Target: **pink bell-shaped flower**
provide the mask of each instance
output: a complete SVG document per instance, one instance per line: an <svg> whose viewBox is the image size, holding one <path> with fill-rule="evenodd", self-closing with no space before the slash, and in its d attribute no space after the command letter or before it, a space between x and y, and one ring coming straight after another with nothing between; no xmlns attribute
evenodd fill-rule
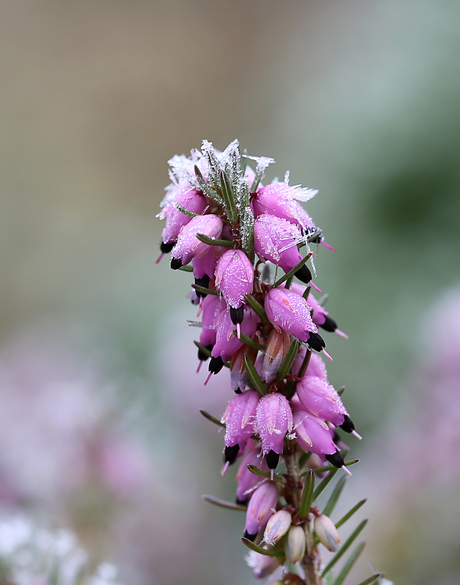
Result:
<svg viewBox="0 0 460 585"><path fill-rule="evenodd" d="M296 389L298 397L304 408L317 417L332 422L335 426L339 426L343 424L348 414L339 396L334 387L325 380L315 376L308 376L303 377L297 384Z"/></svg>
<svg viewBox="0 0 460 585"><path fill-rule="evenodd" d="M297 244L301 242L302 238L299 228L285 219L277 217L268 213L264 213L255 220L254 227L254 248L257 254L265 260L268 260L279 266L286 272L292 269L302 260L302 256L297 248ZM312 274L305 264L296 272L296 276L305 283L311 282Z"/></svg>
<svg viewBox="0 0 460 585"><path fill-rule="evenodd" d="M312 352L310 352L310 356L308 364L305 375L309 375L316 376L325 380L327 380L327 372L326 367L323 360L320 355ZM305 347L301 347L295 359L292 367L292 371L293 375L297 376L304 360L307 351L310 351Z"/></svg>
<svg viewBox="0 0 460 585"><path fill-rule="evenodd" d="M201 241L195 236L199 233L218 239L222 231L223 223L219 216L211 214L197 216L191 219L180 231L177 242L172 251L171 258L171 268L177 269L184 265L188 264L193 258L205 252L210 247Z"/></svg>
<svg viewBox="0 0 460 585"><path fill-rule="evenodd" d="M222 295L230 309L231 320L235 324L241 324L244 314L243 305L245 302L245 294L251 294L254 280L254 269L252 264L244 252L238 249L226 251L220 258L215 269L215 284L216 288Z"/></svg>
<svg viewBox="0 0 460 585"><path fill-rule="evenodd" d="M249 390L241 394L236 395L229 403L220 422L226 423L225 444L225 461L231 464L234 462L239 453L244 451L249 440L254 432L254 425L257 406L259 399L259 394L253 390Z"/></svg>
<svg viewBox="0 0 460 585"><path fill-rule="evenodd" d="M246 521L244 531L244 536L253 542L259 531L266 525L268 520L274 512L278 499L278 490L274 482L268 481L256 489L253 493L249 502L246 517Z"/></svg>
<svg viewBox="0 0 460 585"><path fill-rule="evenodd" d="M178 205L196 214L201 214L205 209L207 204L205 198L187 182L173 183L167 187L167 193L162 203L163 208L158 217L161 219L166 219L166 223L162 233L162 242L160 248L163 253L169 252L176 242L181 228L191 221L191 217L181 212Z"/></svg>
<svg viewBox="0 0 460 585"><path fill-rule="evenodd" d="M303 297L288 289L277 287L270 290L266 296L264 304L267 317L277 330L282 330L286 331L301 341L306 342L317 351L322 351L325 346L324 340L317 334L318 330L311 317L311 308Z"/></svg>
<svg viewBox="0 0 460 585"><path fill-rule="evenodd" d="M284 219L298 226L304 233L316 227L312 219L296 199L298 197L304 201L314 196L318 192L311 189L303 189L297 186L291 186L284 182L277 182L259 188L252 200L252 205L254 213L257 217L265 213Z"/></svg>
<svg viewBox="0 0 460 585"><path fill-rule="evenodd" d="M250 498L251 493L256 486L260 483L262 478L249 471L248 466L250 464L259 468L264 471L268 471L268 467L264 458L259 456L259 449L255 448L256 442L254 439L250 439L248 443L251 447L243 457L236 476L237 486L236 495L237 503L242 504L246 504Z"/></svg>
<svg viewBox="0 0 460 585"><path fill-rule="evenodd" d="M279 460L279 455L283 453L283 445L286 434L292 432L293 428L293 417L291 408L289 402L284 395L276 392L267 394L260 399L257 406L256 417L256 429L261 439L262 447L262 453L266 456L267 464L270 469L275 469Z"/></svg>

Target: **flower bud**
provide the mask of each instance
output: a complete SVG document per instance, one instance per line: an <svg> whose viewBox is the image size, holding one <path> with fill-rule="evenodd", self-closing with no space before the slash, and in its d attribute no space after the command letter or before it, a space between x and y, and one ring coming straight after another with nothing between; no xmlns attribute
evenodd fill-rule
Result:
<svg viewBox="0 0 460 585"><path fill-rule="evenodd" d="M286 332L273 329L268 338L261 368L260 375L263 381L269 383L273 381L284 358L290 346L291 342L290 335Z"/></svg>
<svg viewBox="0 0 460 585"><path fill-rule="evenodd" d="M276 570L280 565L281 561L279 557L273 557L266 555L261 554L251 550L246 557L246 561L248 565L253 571L253 576L257 579L264 579Z"/></svg>
<svg viewBox="0 0 460 585"><path fill-rule="evenodd" d="M334 524L330 519L330 518L322 514L315 517L314 524L314 528L317 536L319 540L328 550L332 552L336 552L340 543L340 538L336 528Z"/></svg>
<svg viewBox="0 0 460 585"><path fill-rule="evenodd" d="M244 536L250 540L254 540L258 533L265 525L273 513L278 500L278 490L274 482L266 482L257 488L253 493L249 502L246 514L246 521L244 531Z"/></svg>
<svg viewBox="0 0 460 585"><path fill-rule="evenodd" d="M285 510L279 510L269 519L264 532L264 541L269 545L273 546L288 532L292 519L291 514Z"/></svg>
<svg viewBox="0 0 460 585"><path fill-rule="evenodd" d="M287 557L292 564L296 564L297 562L301 562L305 554L306 546L306 540L304 528L300 526L291 526L290 530L289 530L285 544L285 552Z"/></svg>

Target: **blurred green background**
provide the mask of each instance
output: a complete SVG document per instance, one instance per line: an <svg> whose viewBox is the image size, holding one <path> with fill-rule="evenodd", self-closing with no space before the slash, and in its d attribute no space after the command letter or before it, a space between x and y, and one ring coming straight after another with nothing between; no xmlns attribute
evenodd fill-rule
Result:
<svg viewBox="0 0 460 585"><path fill-rule="evenodd" d="M188 412L175 412L182 388L170 399L171 374L186 362L185 382L195 374L195 349L180 340L188 335L186 319L195 319L195 311L186 300L188 276L170 272L167 260L156 267L162 225L155 217L168 180L167 160L175 154L187 154L207 137L220 150L236 137L249 154L274 157L267 180L291 170L291 182L320 189L307 208L337 252L320 251L317 282L330 296L327 309L351 339L328 338L328 349L335 359L328 369L332 384L348 386L344 401L365 441L352 449L365 459L349 483L350 498L361 492L360 477L371 492L369 546L363 555L395 582L421 585L458 583L458 532L443 539L447 510L442 509L421 526L410 524L430 507L431 492L415 511L388 501L383 512L378 497L404 478L392 471L391 461L405 451L404 438L398 443L386 440L396 416L402 425L411 414L410 387L414 374L442 341L421 324L444 291L458 285L460 241L460 4L453 0L283 0L246 0L94 1L18 0L0 3L0 200L1 276L0 337L5 369L11 346L32 335L38 348L52 330L56 345L69 344L78 355L76 371L95 366L103 382L116 386L115 409L123 420L125 411L136 410L123 424L146 448L151 467L149 514L132 515L125 501L95 527L86 518L88 492L75 494L54 517L67 517L93 550L101 551L120 565L126 583L252 583L239 539L243 519L203 505L198 494L214 490L215 495L232 498L233 478L219 478L222 437L199 418L201 379L194 383L194 407ZM114 515L128 521L132 535L144 531L143 550L123 543L130 531L115 528ZM423 441L418 455L405 462L406 466L427 467ZM376 481L372 465L382 460L381 477ZM222 389L221 411L232 396ZM440 545L444 554L426 554ZM362 561L362 579L368 572L368 564ZM27 358L14 367L28 369ZM438 471L432 482L444 482ZM161 531L155 511L161 509ZM40 509L40 501L25 504ZM414 537L426 528L426 538ZM184 484L192 491L183 497ZM429 424L422 432L429 439Z"/></svg>

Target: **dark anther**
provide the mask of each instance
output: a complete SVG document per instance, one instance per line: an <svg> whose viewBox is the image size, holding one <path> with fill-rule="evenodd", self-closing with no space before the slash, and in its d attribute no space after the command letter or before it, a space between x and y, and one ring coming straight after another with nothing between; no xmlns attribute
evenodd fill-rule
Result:
<svg viewBox="0 0 460 585"><path fill-rule="evenodd" d="M219 373L222 369L224 365L224 363L221 357L211 357L211 359L208 367L209 371L215 374Z"/></svg>
<svg viewBox="0 0 460 585"><path fill-rule="evenodd" d="M171 251L175 244L173 243L167 243L161 242L160 247L161 252L164 253L168 253Z"/></svg>
<svg viewBox="0 0 460 585"><path fill-rule="evenodd" d="M172 258L171 261L170 265L173 270L176 270L182 267L182 260L178 258Z"/></svg>
<svg viewBox="0 0 460 585"><path fill-rule="evenodd" d="M224 461L229 463L230 464L234 463L238 455L239 451L239 445L237 444L231 447L226 446L224 450Z"/></svg>
<svg viewBox="0 0 460 585"><path fill-rule="evenodd" d="M254 541L257 535L257 533L255 534L250 534L246 531L245 531L243 536L247 539L251 541L252 542Z"/></svg>
<svg viewBox="0 0 460 585"><path fill-rule="evenodd" d="M308 267L304 264L295 274L298 279L306 284L307 284L311 281L312 277L311 271L310 271Z"/></svg>
<svg viewBox="0 0 460 585"><path fill-rule="evenodd" d="M340 468L344 465L344 461L343 458L338 450L333 454L329 454L325 455L326 459L333 465L339 468Z"/></svg>
<svg viewBox="0 0 460 585"><path fill-rule="evenodd" d="M279 461L279 454L276 453L272 450L271 449L267 455L266 454L266 459L267 465L269 469L276 469L277 466Z"/></svg>
<svg viewBox="0 0 460 585"><path fill-rule="evenodd" d="M319 326L323 328L323 329L329 332L333 332L337 329L337 325L335 321L328 316L326 314L325 318L325 322Z"/></svg>
<svg viewBox="0 0 460 585"><path fill-rule="evenodd" d="M250 498L248 497L243 500L241 500L237 498L236 497L236 501L235 499L237 505L246 506L249 501Z"/></svg>
<svg viewBox="0 0 460 585"><path fill-rule="evenodd" d="M198 359L201 361L206 361L209 357L209 355L204 352L200 349L198 349ZM210 351L212 351L213 346L214 345L210 344L204 347Z"/></svg>
<svg viewBox="0 0 460 585"><path fill-rule="evenodd" d="M235 390L235 394L242 394L242 391L238 386Z"/></svg>
<svg viewBox="0 0 460 585"><path fill-rule="evenodd" d="M205 275L201 278L195 278L195 284L204 288L209 288L209 284L210 280L209 276ZM207 296L207 293L204 293L200 291L196 290L196 293L199 298L203 298Z"/></svg>
<svg viewBox="0 0 460 585"><path fill-rule="evenodd" d="M240 324L243 322L244 314L244 305L240 306L242 307L235 308L231 307L230 310L230 314L233 324Z"/></svg>
<svg viewBox="0 0 460 585"><path fill-rule="evenodd" d="M340 426L345 432L350 433L355 429L354 423L353 423L351 419L348 415L344 415L344 421Z"/></svg>
<svg viewBox="0 0 460 585"><path fill-rule="evenodd" d="M316 351L320 352L321 350L325 348L325 343L323 339L319 334L315 333L310 333L307 344Z"/></svg>

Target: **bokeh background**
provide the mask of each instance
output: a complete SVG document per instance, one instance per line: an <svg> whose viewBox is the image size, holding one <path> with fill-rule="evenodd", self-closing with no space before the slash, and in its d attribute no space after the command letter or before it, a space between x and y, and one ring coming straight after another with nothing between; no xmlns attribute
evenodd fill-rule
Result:
<svg viewBox="0 0 460 585"><path fill-rule="evenodd" d="M222 438L197 412L202 407L220 415L231 396L224 383L202 388L204 373L195 375L194 330L185 326L196 310L187 302L188 276L170 272L167 261L155 266L162 226L155 217L168 180L167 160L175 154L188 153L206 137L222 150L235 137L250 154L272 156L278 164L268 170L268 181L290 169L292 181L321 191L307 208L337 252L320 251L317 283L330 294L328 310L351 339L328 338L328 348L335 358L328 371L333 384L346 386L345 400L364 442L349 442L362 461L347 484L348 504L367 496L368 542L355 575L356 582L370 573L369 562L397 583L451 585L460 583L459 527L460 355L460 4L455 0L239 0L99 1L6 0L0 3L0 255L0 501L4 508L20 508L52 525L72 527L96 559L108 558L118 564L121 581L131 585L220 584L253 583L239 539L244 519L200 501L201 492L233 499L233 476L220 477Z"/></svg>

